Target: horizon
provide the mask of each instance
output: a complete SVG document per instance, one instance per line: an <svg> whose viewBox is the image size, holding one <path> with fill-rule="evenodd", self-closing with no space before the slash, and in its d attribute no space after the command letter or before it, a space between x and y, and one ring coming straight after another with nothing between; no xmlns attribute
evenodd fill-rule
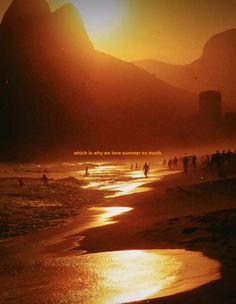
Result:
<svg viewBox="0 0 236 304"><path fill-rule="evenodd" d="M236 9L233 5L233 1L218 1L218 3L207 2L209 7L203 14L204 6L202 2L199 5L199 9L193 12L194 2L191 2L187 5L185 0L181 2L177 1L160 1L158 7L156 2L151 0L147 1L136 1L136 6L132 0L121 1L113 0L112 1L102 0L94 2L93 0L88 1L80 0L76 1L56 0L48 0L51 11L54 11L66 3L72 3L78 10L83 20L87 32L91 41L96 49L110 55L125 61L129 62L150 59L166 63L177 65L189 64L199 58L202 54L205 43L213 36L219 33L236 28L236 19L231 17L236 14ZM11 0L3 0L0 5L0 20L10 4ZM214 13L208 19L208 25L202 22L214 4ZM186 14L191 14L185 22L190 24L186 27L178 21L183 19ZM196 24L199 11L202 16L200 24ZM157 7L159 10L156 17L156 11ZM167 17L166 11L170 12ZM153 42L155 38L158 43ZM137 32L137 28L142 30ZM194 34L195 39L192 39Z"/></svg>

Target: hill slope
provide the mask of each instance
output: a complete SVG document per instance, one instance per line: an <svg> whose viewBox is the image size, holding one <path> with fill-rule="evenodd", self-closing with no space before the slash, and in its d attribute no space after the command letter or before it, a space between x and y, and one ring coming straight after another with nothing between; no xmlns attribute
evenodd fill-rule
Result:
<svg viewBox="0 0 236 304"><path fill-rule="evenodd" d="M0 139L2 144L1 157L12 159L33 157L51 150L70 151L77 148L131 149L155 146L166 140L168 131L171 135L170 124L175 124L194 111L196 106L196 96L186 91L172 87L134 65L104 54L95 50L89 39L78 11L71 5L66 5L51 14L46 0L30 1L14 0L5 15L0 26Z"/></svg>
<svg viewBox="0 0 236 304"><path fill-rule="evenodd" d="M211 38L205 45L202 56L197 60L188 65L180 66L167 64L153 60L146 60L135 62L137 66L144 69L170 84L182 88L187 89L195 93L210 89L223 91L224 107L226 111L236 111L236 89L235 85L236 79L236 29L232 29L216 35Z"/></svg>

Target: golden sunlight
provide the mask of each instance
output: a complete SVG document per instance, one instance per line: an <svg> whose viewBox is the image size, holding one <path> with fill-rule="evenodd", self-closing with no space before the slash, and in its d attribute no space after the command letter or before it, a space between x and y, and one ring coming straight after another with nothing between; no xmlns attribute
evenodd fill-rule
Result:
<svg viewBox="0 0 236 304"><path fill-rule="evenodd" d="M106 1L108 0L93 1L91 4L91 1L75 0L69 1L74 4L79 10L84 21L87 30L92 41L95 43L98 41L103 40L106 36L114 31L122 22L124 15L124 9L122 1L112 0Z"/></svg>
<svg viewBox="0 0 236 304"><path fill-rule="evenodd" d="M134 209L133 208L127 207L94 207L89 209L89 210L94 211L100 213L95 215L95 222L92 222L91 228L95 226L98 227L111 224L116 223L116 221L113 221L112 218L122 214L130 211Z"/></svg>
<svg viewBox="0 0 236 304"><path fill-rule="evenodd" d="M63 297L62 302L70 303L97 304L111 304L124 303L167 296L187 291L201 286L220 278L220 264L216 261L210 259L202 255L202 253L182 250L129 250L125 251L120 251L106 252L63 258L55 260L44 261L42 267L50 267L52 278L56 276L57 280L51 280L50 287L52 296L50 298L51 302L58 303L59 297ZM41 271L38 275L45 278L45 274Z"/></svg>

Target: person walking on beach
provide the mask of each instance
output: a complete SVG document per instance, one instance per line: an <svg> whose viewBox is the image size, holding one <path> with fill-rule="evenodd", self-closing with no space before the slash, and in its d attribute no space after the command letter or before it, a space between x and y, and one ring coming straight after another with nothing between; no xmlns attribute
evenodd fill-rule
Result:
<svg viewBox="0 0 236 304"><path fill-rule="evenodd" d="M196 155L193 155L192 158L192 166L195 170L196 168L197 163L196 165L197 159Z"/></svg>
<svg viewBox="0 0 236 304"><path fill-rule="evenodd" d="M85 171L85 176L88 176L89 174L88 170L89 170L88 166L86 166Z"/></svg>
<svg viewBox="0 0 236 304"><path fill-rule="evenodd" d="M231 164L232 160L233 153L232 153L230 149L229 148L226 156L227 162L229 164Z"/></svg>
<svg viewBox="0 0 236 304"><path fill-rule="evenodd" d="M150 168L148 164L146 163L145 163L143 168L145 177L147 178L148 177L148 173Z"/></svg>
<svg viewBox="0 0 236 304"><path fill-rule="evenodd" d="M217 151L215 155L216 167L218 172L218 176L221 178L224 178L225 176L224 168L225 152L223 151L222 155L217 149Z"/></svg>
<svg viewBox="0 0 236 304"><path fill-rule="evenodd" d="M178 164L178 160L176 156L173 161L174 167L175 168L177 168Z"/></svg>
<svg viewBox="0 0 236 304"><path fill-rule="evenodd" d="M168 167L171 171L172 168L172 165L173 161L171 160L169 160L168 163Z"/></svg>
<svg viewBox="0 0 236 304"><path fill-rule="evenodd" d="M224 149L221 155L221 162L223 166L224 166L226 158L226 154Z"/></svg>
<svg viewBox="0 0 236 304"><path fill-rule="evenodd" d="M23 187L24 185L24 183L21 178L20 180L19 178L18 183L20 187Z"/></svg>
<svg viewBox="0 0 236 304"><path fill-rule="evenodd" d="M188 172L189 162L188 155L187 157L186 153L183 159L183 161L184 173L187 173Z"/></svg>
<svg viewBox="0 0 236 304"><path fill-rule="evenodd" d="M210 167L210 163L211 164L209 155L206 156L206 161L207 167Z"/></svg>
<svg viewBox="0 0 236 304"><path fill-rule="evenodd" d="M217 150L215 156L215 163L218 168L222 167L222 160L221 155L219 151L220 150Z"/></svg>
<svg viewBox="0 0 236 304"><path fill-rule="evenodd" d="M47 184L48 183L48 179L46 175L44 173L42 177L42 182L43 184Z"/></svg>

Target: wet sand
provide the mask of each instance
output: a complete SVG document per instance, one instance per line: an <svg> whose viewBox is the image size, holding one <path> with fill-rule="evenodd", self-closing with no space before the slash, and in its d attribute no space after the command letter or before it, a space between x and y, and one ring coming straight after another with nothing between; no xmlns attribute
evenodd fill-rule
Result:
<svg viewBox="0 0 236 304"><path fill-rule="evenodd" d="M26 256L36 257L70 257L85 252L92 253L126 250L183 249L195 252L202 252L205 256L221 262L221 274L222 278L207 285L181 294L140 302L141 303L182 303L186 301L190 303L235 303L236 293L234 286L235 250L235 221L236 217L234 209L236 205L235 196L235 179L222 180L211 182L216 177L202 176L204 172L198 171L187 175L179 174L173 175L148 185L153 191L140 193L124 196L108 198L102 208L124 208L128 212L112 213L105 218L106 223L104 225L104 212L92 211L81 217L72 218L65 226L47 231L38 232L1 243L1 249L2 265L21 259ZM21 250L23 245L32 244L26 249ZM83 222L78 223L83 218ZM18 303L13 301L8 303Z"/></svg>
<svg viewBox="0 0 236 304"><path fill-rule="evenodd" d="M184 302L197 304L202 303L236 303L235 275L234 271L236 260L236 178L215 181L215 176L206 176L202 179L203 172L195 172L186 176L182 174L171 176L157 183L149 185L156 189L152 192L137 194L126 198L124 203L120 198L117 202L113 201L112 205L127 206L133 207L133 211L116 218L118 222L114 225L96 228L96 237L92 229L84 233L85 237L80 248L89 252L99 252L129 249L177 249L181 248L192 251L203 252L205 256L221 262L222 279L185 293L155 300L142 301L139 303L184 303Z"/></svg>
<svg viewBox="0 0 236 304"><path fill-rule="evenodd" d="M21 178L24 182L24 186L19 186L17 177L2 178L0 180L0 238L8 238L44 229L51 229L62 225L71 217L84 212L90 206L100 205L104 200L104 193L101 191L94 191L87 189L83 189L84 182L71 177L58 179L50 179L47 184L42 184L40 178L25 177Z"/></svg>

